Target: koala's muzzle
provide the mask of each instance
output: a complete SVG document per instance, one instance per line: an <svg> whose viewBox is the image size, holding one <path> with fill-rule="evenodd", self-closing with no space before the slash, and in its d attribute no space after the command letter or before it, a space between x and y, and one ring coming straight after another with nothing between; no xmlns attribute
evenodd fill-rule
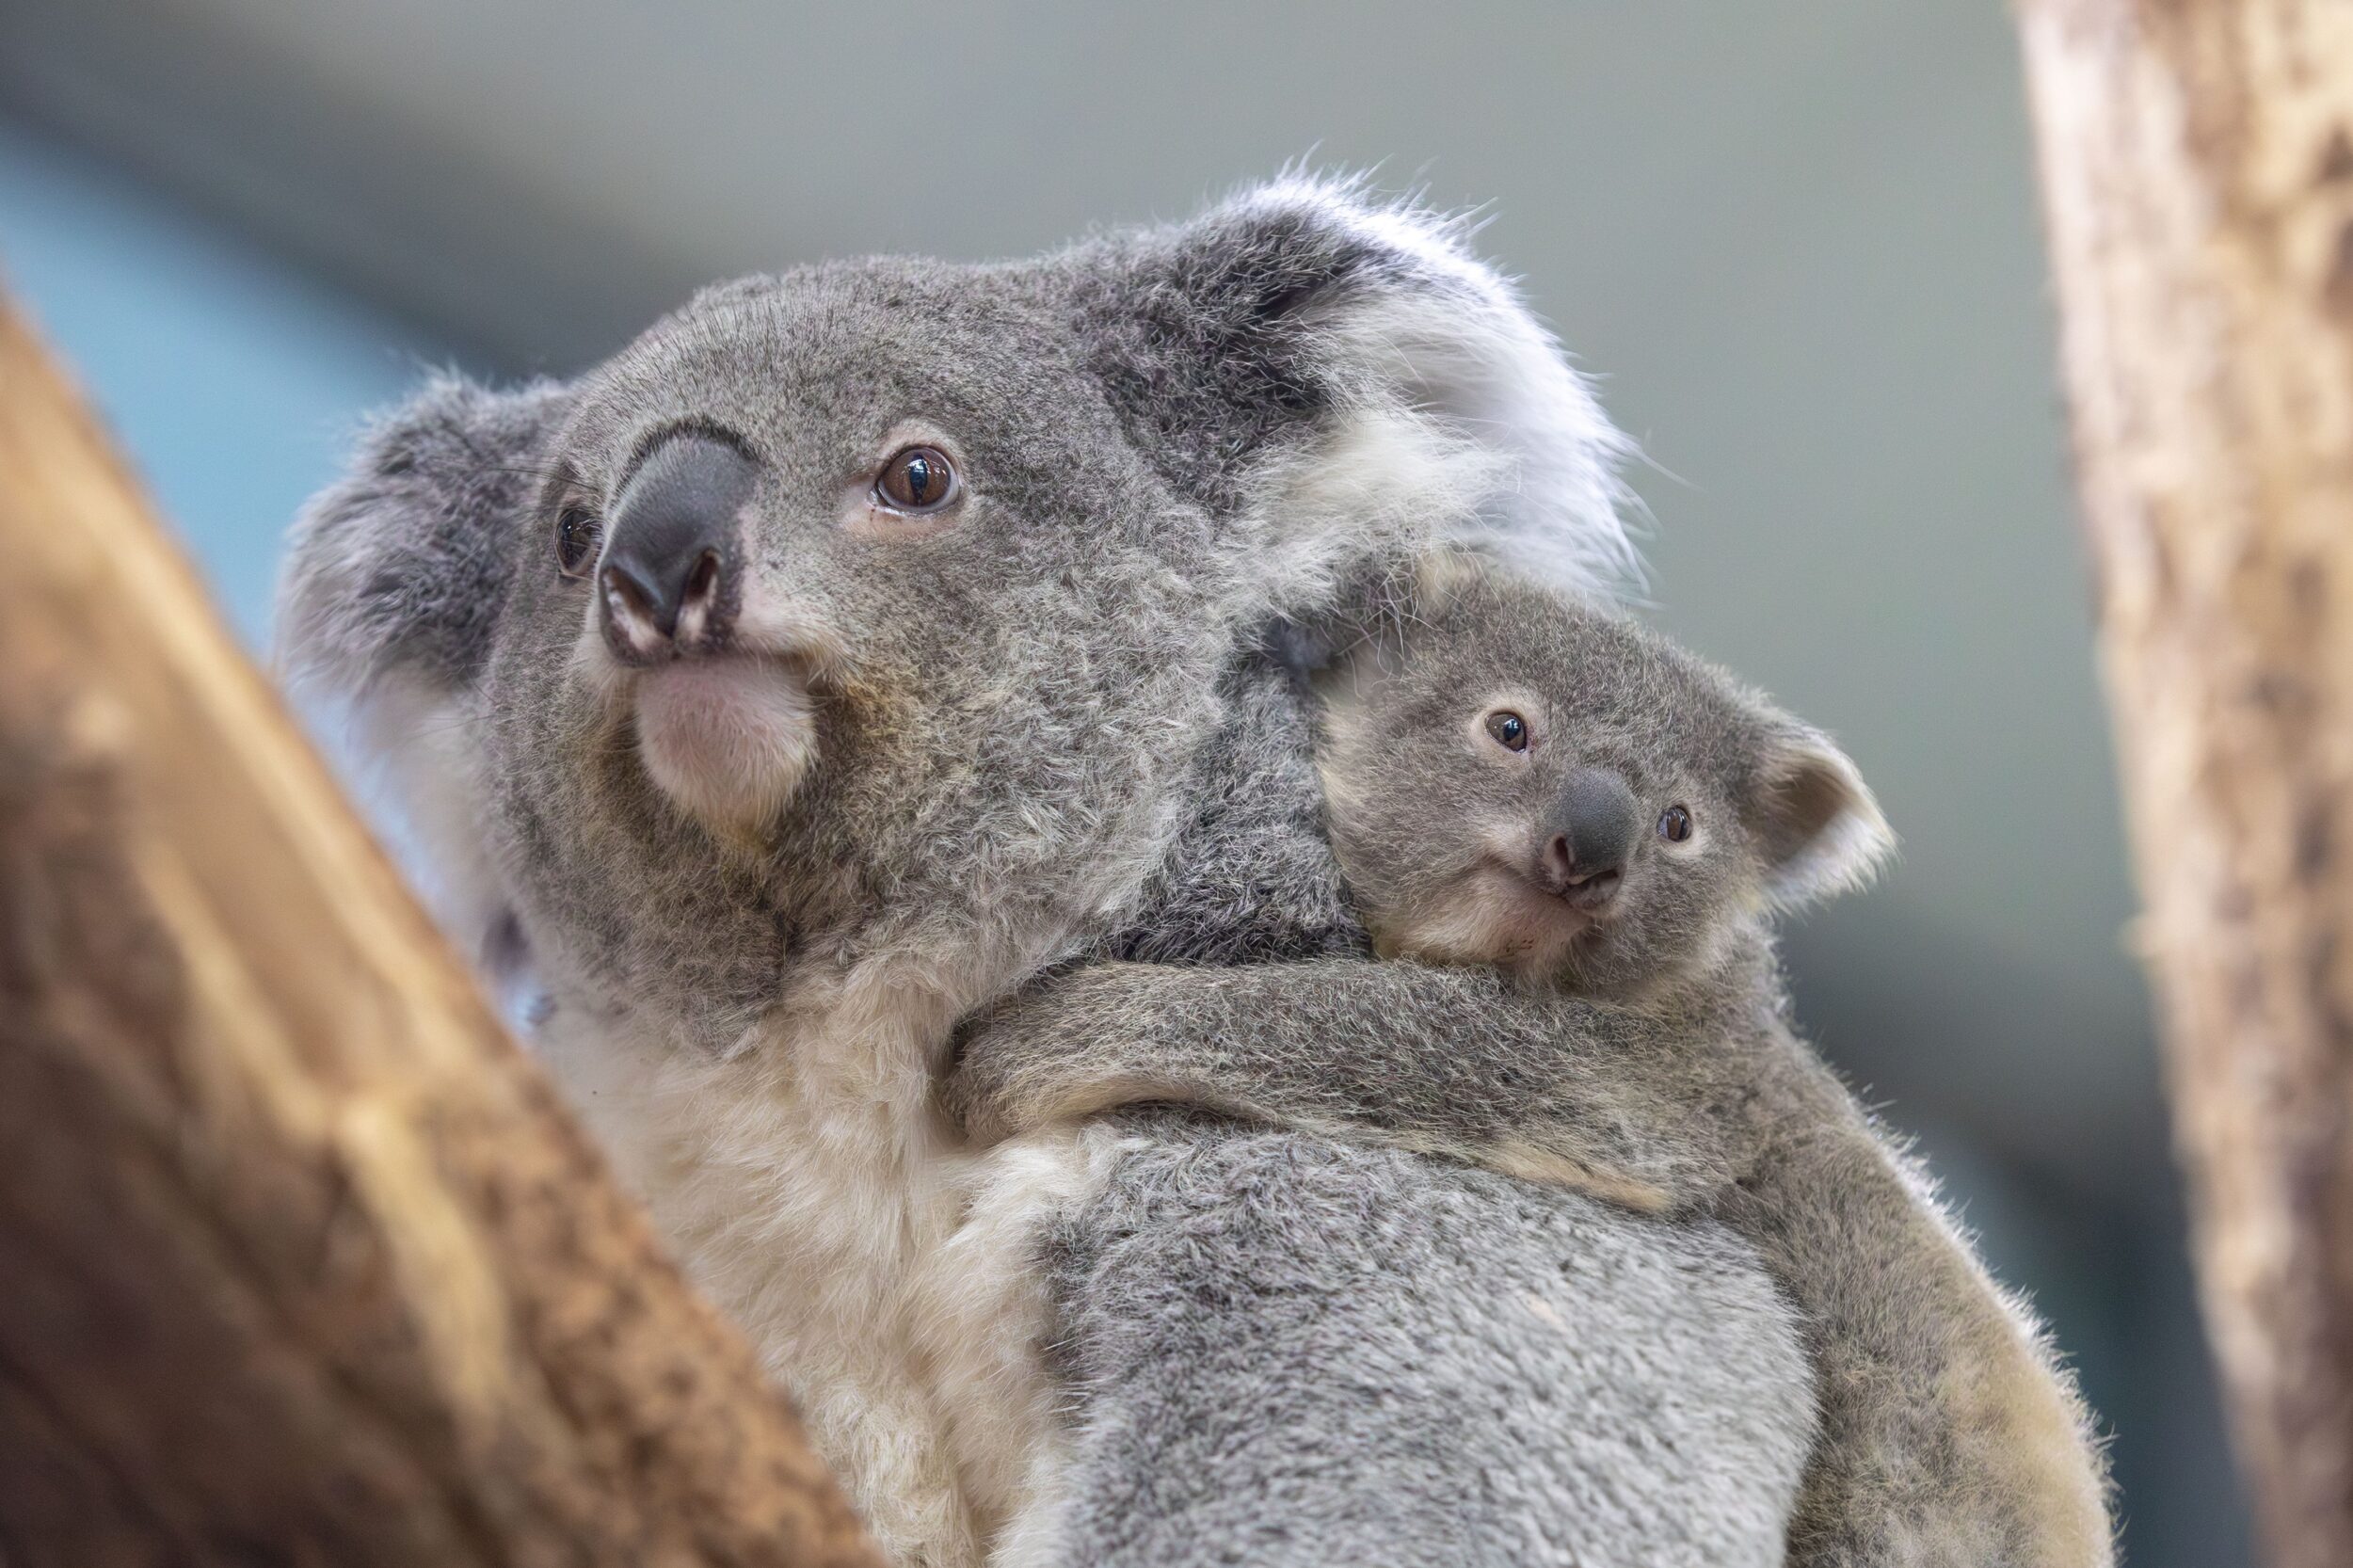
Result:
<svg viewBox="0 0 2353 1568"><path fill-rule="evenodd" d="M614 655L633 665L715 650L724 647L742 603L742 514L759 476L755 463L731 444L704 436L680 433L659 445L627 482L609 520L607 547L598 573L600 622Z"/></svg>
<svg viewBox="0 0 2353 1568"><path fill-rule="evenodd" d="M1572 773L1539 830L1535 880L1546 890L1583 909L1597 910L1614 897L1636 844L1641 813L1634 793L1622 776L1608 770L1584 766Z"/></svg>

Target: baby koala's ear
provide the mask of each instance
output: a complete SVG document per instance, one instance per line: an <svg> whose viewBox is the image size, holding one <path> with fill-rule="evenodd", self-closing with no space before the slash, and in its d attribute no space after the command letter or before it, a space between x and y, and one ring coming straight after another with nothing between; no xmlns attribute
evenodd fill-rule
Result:
<svg viewBox="0 0 2353 1568"><path fill-rule="evenodd" d="M1866 884L1894 852L1896 840L1874 796L1851 760L1822 732L1792 720L1776 727L1753 780L1753 827L1765 867L1765 892L1775 908L1789 909Z"/></svg>

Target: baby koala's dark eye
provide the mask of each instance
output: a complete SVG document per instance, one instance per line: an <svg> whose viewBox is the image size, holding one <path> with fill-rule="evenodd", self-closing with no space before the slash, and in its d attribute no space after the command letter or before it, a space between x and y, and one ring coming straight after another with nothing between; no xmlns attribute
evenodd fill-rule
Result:
<svg viewBox="0 0 2353 1568"><path fill-rule="evenodd" d="M591 511L578 505L567 505L560 512L555 528L555 547L559 568L565 575L576 578L584 577L599 550L601 535L601 525Z"/></svg>
<svg viewBox="0 0 2353 1568"><path fill-rule="evenodd" d="M936 448L918 446L901 450L887 461L876 483L876 495L883 504L902 513L928 513L939 510L955 498L958 487L955 472L948 457Z"/></svg>
<svg viewBox="0 0 2353 1568"><path fill-rule="evenodd" d="M1488 715L1485 721L1486 730L1497 743L1513 752L1524 752L1529 744L1529 731L1527 724L1520 714L1508 711L1498 711Z"/></svg>
<svg viewBox="0 0 2353 1568"><path fill-rule="evenodd" d="M1660 837L1670 841L1680 842L1689 839L1693 828L1692 818L1688 808L1680 805L1669 807L1658 821L1657 831Z"/></svg>

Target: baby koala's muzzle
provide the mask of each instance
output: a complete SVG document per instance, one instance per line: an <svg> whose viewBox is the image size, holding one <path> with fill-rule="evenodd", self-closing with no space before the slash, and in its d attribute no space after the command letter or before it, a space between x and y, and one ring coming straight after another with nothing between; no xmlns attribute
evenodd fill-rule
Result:
<svg viewBox="0 0 2353 1568"><path fill-rule="evenodd" d="M1538 882L1548 891L1585 910L1598 909L1615 894L1634 848L1640 810L1632 791L1621 776L1606 769L1584 767L1573 771L1542 830L1537 857Z"/></svg>

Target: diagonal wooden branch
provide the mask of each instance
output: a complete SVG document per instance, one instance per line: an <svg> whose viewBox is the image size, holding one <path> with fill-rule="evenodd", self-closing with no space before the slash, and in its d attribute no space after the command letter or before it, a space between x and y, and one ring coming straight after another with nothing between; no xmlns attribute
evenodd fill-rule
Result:
<svg viewBox="0 0 2353 1568"><path fill-rule="evenodd" d="M246 659L23 324L0 313L0 1558L13 1567L178 1562L384 1564L876 1564L880 1561L744 1344L689 1291L533 1064L513 1046Z"/></svg>
<svg viewBox="0 0 2353 1568"><path fill-rule="evenodd" d="M2353 8L2339 0L2020 0L2083 497L2099 579L2102 642L2146 913L2145 938L2164 1020L2178 1145L2189 1178L2201 1292L2237 1439L2275 1563L2327 1568L2353 1562Z"/></svg>

